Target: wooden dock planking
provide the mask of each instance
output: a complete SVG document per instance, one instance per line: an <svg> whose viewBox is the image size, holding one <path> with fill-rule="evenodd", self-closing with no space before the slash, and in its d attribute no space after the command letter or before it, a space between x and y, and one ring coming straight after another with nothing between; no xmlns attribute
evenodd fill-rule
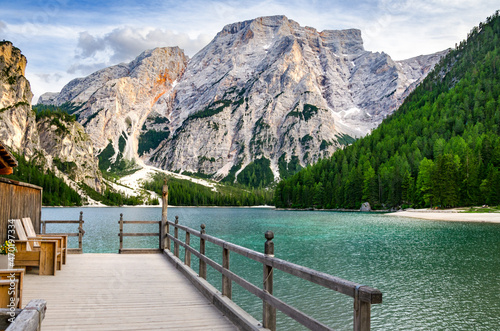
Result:
<svg viewBox="0 0 500 331"><path fill-rule="evenodd" d="M179 272L165 258L162 254L139 254L135 255L103 254L83 254L81 255L68 255L68 262L56 276L42 276L30 274L25 275L23 294L23 302L28 302L32 299L47 299L47 311L42 326L43 330L161 330L239 330L224 316Z"/></svg>

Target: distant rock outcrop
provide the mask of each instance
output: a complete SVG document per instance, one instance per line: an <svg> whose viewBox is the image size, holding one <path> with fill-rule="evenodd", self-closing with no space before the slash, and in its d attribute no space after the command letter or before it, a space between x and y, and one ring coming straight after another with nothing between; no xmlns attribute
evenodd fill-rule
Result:
<svg viewBox="0 0 500 331"><path fill-rule="evenodd" d="M371 207L370 203L368 202L363 202L361 206L360 211L364 212L368 212L372 210Z"/></svg>
<svg viewBox="0 0 500 331"><path fill-rule="evenodd" d="M82 125L75 121L61 119L56 116L43 117L37 122L37 126L40 138L40 146L51 158L52 163L73 180L77 183L84 183L99 192L102 192L102 176L96 159L92 142L89 137L84 131Z"/></svg>
<svg viewBox="0 0 500 331"><path fill-rule="evenodd" d="M85 127L85 131L89 134L97 151L102 151L111 141L114 151L114 159L121 151L126 159L134 159L137 154L139 136L144 123L154 107L158 106L158 100L162 97L163 102L168 104L174 96L171 92L184 72L188 60L181 49L177 47L166 47L145 51L133 61L127 64L121 64L100 70L84 78L78 78L73 80L64 87L60 93L43 94L39 103L61 105L65 103L71 103L80 109L74 113L78 116L78 121ZM120 136L125 142L125 147L120 151ZM159 116L167 116L166 109L161 109Z"/></svg>
<svg viewBox="0 0 500 331"><path fill-rule="evenodd" d="M318 31L309 27L303 27L284 16L272 16L226 25L211 42L190 60L177 48L159 48L145 52L129 64L122 64L101 70L87 77L73 80L58 94L42 95L40 102L50 104L72 103L80 108L75 114L93 141L97 154L111 142L116 156L121 153L128 159L141 158L147 163L170 170L210 175L219 180L230 173L236 175L250 163L261 158L267 158L276 178L292 163L304 166L331 155L335 150L366 134L397 108L445 52L395 62L386 53L374 53L364 50L361 32L355 29L336 31Z"/></svg>
<svg viewBox="0 0 500 331"><path fill-rule="evenodd" d="M24 76L27 60L18 48L14 47L11 42L0 42L0 140L13 151L24 155L28 158L36 157L38 163L44 170L51 169L62 177L69 176L74 182L70 184L77 188L76 184L85 183L98 191L102 191L102 176L98 168L98 162L93 149L93 145L81 125L73 120L66 120L55 115L41 117L38 122L35 114L31 107L32 94L29 82Z"/></svg>

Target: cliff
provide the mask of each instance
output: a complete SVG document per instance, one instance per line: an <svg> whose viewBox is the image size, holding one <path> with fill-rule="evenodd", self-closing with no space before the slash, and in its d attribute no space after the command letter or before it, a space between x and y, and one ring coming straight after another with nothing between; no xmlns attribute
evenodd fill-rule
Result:
<svg viewBox="0 0 500 331"><path fill-rule="evenodd" d="M27 60L18 48L14 47L11 42L3 41L0 45L0 139L9 149L22 155L29 159L34 159L44 171L49 169L58 173L60 177L64 177L73 188L77 189L79 183L85 183L98 191L102 191L102 178L94 152L92 143L80 124L72 120L71 116L63 116L59 113L37 117L36 112L32 110L31 104L32 94L29 82L24 76Z"/></svg>
<svg viewBox="0 0 500 331"><path fill-rule="evenodd" d="M12 43L4 40L0 45L0 138L6 146L16 151L31 155L38 146L39 140L36 128L35 117L31 110L31 100L33 96L28 80L24 77L27 61L25 57L18 48L14 47Z"/></svg>

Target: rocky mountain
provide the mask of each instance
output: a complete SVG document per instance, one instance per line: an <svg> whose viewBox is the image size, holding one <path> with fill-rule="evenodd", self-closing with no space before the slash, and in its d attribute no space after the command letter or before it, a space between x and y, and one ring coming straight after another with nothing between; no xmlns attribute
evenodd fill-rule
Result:
<svg viewBox="0 0 500 331"><path fill-rule="evenodd" d="M126 159L133 159L137 155L138 139L142 126L160 97L164 100L170 98L170 92L184 72L188 59L178 47L149 50L144 52L129 64L121 64L98 71L87 77L73 80L63 88L60 93L44 94L38 103L60 105L71 103L75 105L75 113L78 117L78 121L84 125L86 133L90 135L96 149L102 151L111 143L114 151L111 156L114 162L121 153ZM120 148L120 140L125 142L124 147Z"/></svg>
<svg viewBox="0 0 500 331"><path fill-rule="evenodd" d="M97 191L102 191L102 176L99 170L92 143L84 130L83 126L64 113L60 114L49 111L38 115L32 110L31 101L33 95L29 83L24 75L27 61L19 49L13 46L11 42L3 41L0 45L0 140L12 150L29 159L35 160L44 171L49 169L67 180L69 184L76 188L78 183L85 183Z"/></svg>
<svg viewBox="0 0 500 331"><path fill-rule="evenodd" d="M40 148L50 156L51 163L61 172L68 176L72 180L76 183L84 183L99 192L103 191L102 177L97 160L95 156L93 144L89 137L85 132L83 126L69 117L52 113L50 115L38 117L37 128L40 139Z"/></svg>
<svg viewBox="0 0 500 331"><path fill-rule="evenodd" d="M370 134L325 160L303 170L297 175L279 182L275 191L276 207L297 208L335 208L358 209L367 202L375 209L432 207L437 209L463 206L500 205L500 76L498 68L500 61L500 15L497 11L470 31L467 39L461 42L442 59L392 116Z"/></svg>
<svg viewBox="0 0 500 331"><path fill-rule="evenodd" d="M446 52L394 62L386 53L375 53L364 50L361 32L355 29L336 31L319 31L309 27L303 27L284 16L271 16L228 25L204 48L189 60L179 48L159 48L145 52L129 64L122 64L101 70L87 77L71 81L60 93L43 95L39 102L47 104L70 104L76 107L75 113L92 140L97 152L112 146L111 161L116 161L121 154L127 159L136 159L169 170L210 175L218 179L231 175L236 175L255 160L266 158L276 179L287 167L313 163L367 133L393 112Z"/></svg>
<svg viewBox="0 0 500 331"><path fill-rule="evenodd" d="M27 63L26 59L19 49L13 46L11 42L3 41L0 45L0 138L7 147L31 156L39 144L39 139L36 128L35 117L31 110L31 100L33 96L28 80L24 76Z"/></svg>

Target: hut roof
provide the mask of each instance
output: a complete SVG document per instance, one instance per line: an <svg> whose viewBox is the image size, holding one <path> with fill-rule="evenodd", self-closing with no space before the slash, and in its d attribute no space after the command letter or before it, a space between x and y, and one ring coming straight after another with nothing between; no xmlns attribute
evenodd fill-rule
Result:
<svg viewBox="0 0 500 331"><path fill-rule="evenodd" d="M18 162L15 158L3 144L0 140L0 174L8 174L12 173L12 168L18 166Z"/></svg>

